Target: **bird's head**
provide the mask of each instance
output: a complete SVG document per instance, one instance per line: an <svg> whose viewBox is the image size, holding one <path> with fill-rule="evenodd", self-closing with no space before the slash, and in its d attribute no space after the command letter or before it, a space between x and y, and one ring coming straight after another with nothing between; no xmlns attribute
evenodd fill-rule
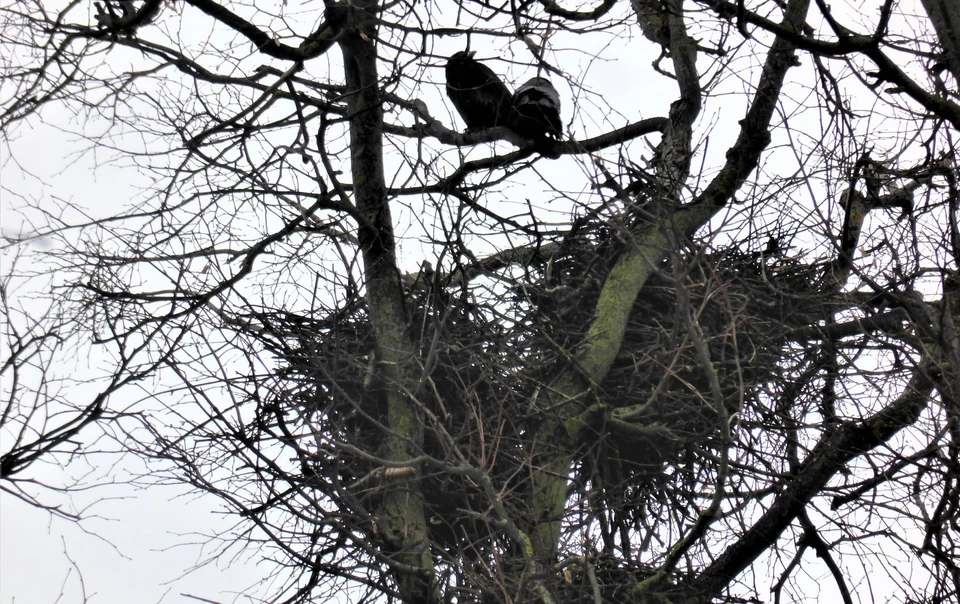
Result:
<svg viewBox="0 0 960 604"><path fill-rule="evenodd" d="M449 60L455 62L472 60L477 51L473 51L463 50L465 51L460 51L452 55Z"/></svg>

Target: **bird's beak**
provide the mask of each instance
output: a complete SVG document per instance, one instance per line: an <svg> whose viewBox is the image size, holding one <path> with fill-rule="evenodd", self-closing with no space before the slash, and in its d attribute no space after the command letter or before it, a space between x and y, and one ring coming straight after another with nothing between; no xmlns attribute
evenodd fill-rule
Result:
<svg viewBox="0 0 960 604"><path fill-rule="evenodd" d="M475 56L476 52L477 51L468 51L467 53L468 57L472 59Z"/></svg>

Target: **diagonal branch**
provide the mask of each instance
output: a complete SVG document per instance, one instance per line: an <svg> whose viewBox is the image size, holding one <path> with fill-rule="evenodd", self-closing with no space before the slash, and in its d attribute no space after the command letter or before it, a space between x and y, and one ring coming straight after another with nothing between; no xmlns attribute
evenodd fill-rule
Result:
<svg viewBox="0 0 960 604"><path fill-rule="evenodd" d="M785 529L797 519L806 505L849 461L887 442L901 430L913 424L927 406L934 388L935 368L928 360L915 369L912 377L900 396L876 414L860 422L847 422L823 437L769 508L754 525L730 546L695 580L684 585L680 590L708 601L777 540Z"/></svg>
<svg viewBox="0 0 960 604"><path fill-rule="evenodd" d="M191 5L238 32L252 42L258 51L275 58L294 61L302 61L321 55L331 48L341 33L344 23L344 10L335 3L327 3L326 21L298 48L279 43L270 35L222 5L211 0L185 0Z"/></svg>

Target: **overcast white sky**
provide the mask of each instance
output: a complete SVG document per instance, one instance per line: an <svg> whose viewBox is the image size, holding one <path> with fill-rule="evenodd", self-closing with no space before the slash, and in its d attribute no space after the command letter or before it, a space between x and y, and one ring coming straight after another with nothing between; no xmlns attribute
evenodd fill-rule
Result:
<svg viewBox="0 0 960 604"><path fill-rule="evenodd" d="M184 592L223 603L235 600L231 593L242 592L275 569L256 565L256 551L251 557L224 559L183 576L187 570L206 560L203 535L226 530L232 524L212 497L190 493L184 487L154 486L146 489L123 483L144 464L132 456L103 455L74 461L66 470L44 462L33 466L24 474L44 484L64 485L89 472L84 482L109 485L74 494L68 510L82 510L83 523L67 521L0 491L0 604L45 604L82 602L84 592L92 604L111 604L189 601ZM3 191L0 195L0 224L5 235L23 232L21 216L10 208L21 203L9 190L41 199L54 195L94 216L104 216L125 205L138 191L133 186L150 182L143 175L113 167L96 167L94 156L78 157L72 155L80 146L73 136L39 124L33 129L22 128L8 147L0 146ZM80 382L102 373L100 363L83 348L57 366L60 375ZM31 308L31 291L47 287L43 280L20 282L14 301ZM68 395L89 400L96 394L94 387L69 384ZM70 503L56 494L36 488L40 501L47 504ZM50 111L46 115L49 121L68 120L67 114ZM0 385L5 397L10 385L5 375ZM48 251L48 242L39 241L31 245ZM8 265L10 257L0 252L0 261ZM92 440L94 431L87 431L81 437ZM0 349L0 359L9 352Z"/></svg>

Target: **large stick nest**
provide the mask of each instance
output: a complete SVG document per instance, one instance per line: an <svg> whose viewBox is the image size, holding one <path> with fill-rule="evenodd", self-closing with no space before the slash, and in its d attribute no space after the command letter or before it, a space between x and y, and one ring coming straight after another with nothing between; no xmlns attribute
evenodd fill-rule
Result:
<svg viewBox="0 0 960 604"><path fill-rule="evenodd" d="M623 521L635 524L646 506L661 501L665 489L692 499L697 485L703 485L703 467L712 467L721 414L712 406L707 370L696 355L677 290L685 287L689 310L705 336L728 416L755 402L758 386L781 380L783 351L792 329L816 323L824 314L810 302L820 271L791 263L778 255L690 250L664 263L638 296L620 353L583 420L588 424L575 486L586 487ZM520 518L528 517L529 439L542 411L534 407L535 392L562 371L578 371L573 359L592 315L599 290L619 246L625 245L603 229L566 240L554 257L537 259L511 287L512 297L483 305L462 294L451 295L436 278L421 280L408 290L409 336L416 345L423 378L416 398L428 411L425 452L443 463L460 464L453 447L471 464L488 472L507 509ZM271 337L266 340L285 366L276 404L297 411L302 422L334 443L345 443L376 456L384 436L387 411L377 368L377 353L363 300L318 318L278 313L267 318ZM501 529L487 521L490 503L474 481L427 464L420 475L434 538L455 560L475 559L498 541ZM346 488L356 512L365 515L377 506L376 463L334 447L317 457L312 471ZM623 422L607 421L617 409L632 411ZM515 319L508 326L499 316Z"/></svg>

